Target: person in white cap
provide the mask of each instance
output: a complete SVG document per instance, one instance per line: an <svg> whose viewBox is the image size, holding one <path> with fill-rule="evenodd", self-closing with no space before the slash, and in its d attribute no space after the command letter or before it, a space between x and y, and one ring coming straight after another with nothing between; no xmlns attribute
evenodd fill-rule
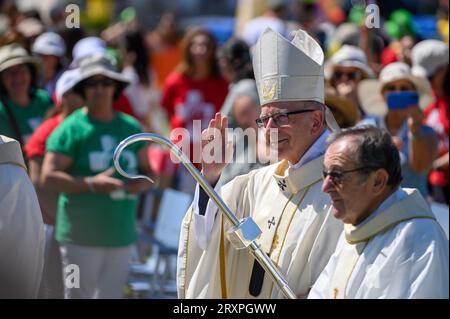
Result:
<svg viewBox="0 0 450 319"><path fill-rule="evenodd" d="M418 188L423 197L427 198L428 194L427 183L427 176L436 155L437 140L436 135L432 128L422 124L424 116L422 111L431 99L431 90L430 85L426 78L411 75L411 68L403 62L394 62L383 68L377 80L363 80L358 87L358 94L365 112L370 115L357 124L360 125L373 125L387 130L393 137L399 149L401 160L403 176L402 187ZM411 105L406 104L399 108L394 105L389 105L389 96L400 92L412 93L416 92L419 96L419 101L411 101Z"/></svg>
<svg viewBox="0 0 450 319"><path fill-rule="evenodd" d="M43 86L49 95L52 96L54 92L57 80L58 80L65 68L65 62L66 46L64 41L61 36L54 32L45 32L36 38L36 39L32 46L32 54L39 56L42 60L42 76Z"/></svg>
<svg viewBox="0 0 450 319"><path fill-rule="evenodd" d="M375 78L373 70L369 67L366 55L363 50L355 46L347 45L343 45L331 58L325 67L325 74L328 84L335 89L338 96L343 99L349 100L349 102L357 105L358 111L358 118L362 119L365 115L358 98L357 92L357 88L360 82L365 79Z"/></svg>
<svg viewBox="0 0 450 319"><path fill-rule="evenodd" d="M324 180L322 188L324 192L328 193L333 202L333 212L336 218L343 221L345 225L335 253L313 287L307 298L344 299L400 299L449 298L449 245L445 233L425 200L416 189L400 188L402 173L398 151L389 133L374 127L368 126L346 129L330 137L325 155L323 172Z"/></svg>
<svg viewBox="0 0 450 319"><path fill-rule="evenodd" d="M318 43L303 30L297 30L292 43L268 27L255 45L253 65L262 111L257 123L264 131L268 145L277 151L281 161L237 177L222 187L221 176L225 163L203 163L202 173L238 218L252 217L263 232L257 241L278 267L297 296L305 297L334 250L338 237L342 230L342 224L332 217L330 200L321 190L322 179L321 172L326 138L332 130L339 129L331 113L324 104L324 77L323 70L324 54ZM204 192L197 186L194 201L182 224L177 271L178 297L183 298L283 298L282 294L261 267L251 256L247 250L236 250L225 235L230 226ZM227 125L227 118L217 113L202 137L204 141L211 140L211 131L214 127L223 133Z"/></svg>
<svg viewBox="0 0 450 319"><path fill-rule="evenodd" d="M15 139L0 135L0 257L0 299L31 298L37 298L43 267L45 238L44 227L37 197L32 184L28 176L20 145Z"/></svg>
<svg viewBox="0 0 450 319"><path fill-rule="evenodd" d="M58 244L54 238L54 228L56 216L58 193L47 189L43 188L40 181L41 176L42 164L46 149L45 145L48 138L51 134L60 124L68 116L74 111L82 106L84 102L81 96L73 90L74 86L80 81L80 69L66 70L58 80L56 84L56 94L57 104L55 108L49 112L49 118L38 127L24 147L24 152L27 157L29 165L29 174L37 193L45 226L46 234L46 243L44 268L40 291L39 292L39 298L51 299L64 297L64 290L62 282L62 263Z"/></svg>
<svg viewBox="0 0 450 319"><path fill-rule="evenodd" d="M434 160L428 181L431 187L431 193L434 200L438 202L450 205L449 178L449 48L444 42L436 40L424 40L413 47L412 54L412 63L413 61L412 74L417 75L426 76L429 80L432 87L435 100L425 109L425 123L431 127L436 131L438 138L438 157Z"/></svg>

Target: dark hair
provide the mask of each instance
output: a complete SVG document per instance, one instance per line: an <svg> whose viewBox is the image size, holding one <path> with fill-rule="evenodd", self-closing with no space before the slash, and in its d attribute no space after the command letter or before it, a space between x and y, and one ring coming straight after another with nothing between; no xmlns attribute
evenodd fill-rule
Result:
<svg viewBox="0 0 450 319"><path fill-rule="evenodd" d="M34 96L34 93L37 87L37 78L38 80L37 71L37 67L34 65L30 63L25 63L29 70L31 75L31 80L29 88L29 92L30 96ZM0 78L0 94L3 96L7 98L8 94L2 82L1 77Z"/></svg>
<svg viewBox="0 0 450 319"><path fill-rule="evenodd" d="M216 57L217 43L215 39L211 33L205 29L201 27L194 27L187 32L182 41L182 59L180 64L178 65L177 70L187 76L192 76L194 71L194 65L192 57L190 51L191 44L193 39L198 35L204 35L208 38L210 47L209 46L210 54L209 59L210 75L217 77L220 76L220 72L218 64Z"/></svg>
<svg viewBox="0 0 450 319"><path fill-rule="evenodd" d="M337 141L347 137L353 138L358 143L357 148L358 152L355 156L356 161L362 166L379 169L380 168L386 170L389 176L387 184L393 187L397 187L402 182L402 177L399 152L392 139L391 135L385 130L370 126L362 126L343 129L339 132L333 133L327 140L327 148Z"/></svg>
<svg viewBox="0 0 450 319"><path fill-rule="evenodd" d="M228 40L218 51L218 58L224 58L227 62L227 63L236 74L236 79L233 80L236 82L242 79L254 79L254 75L250 50L246 42L238 38L234 37Z"/></svg>
<svg viewBox="0 0 450 319"><path fill-rule="evenodd" d="M126 52L131 52L135 53L136 57L133 63L133 67L136 71L139 78L139 82L145 85L150 85L150 79L148 73L148 57L147 50L144 45L144 41L142 33L140 30L131 30L126 33L125 38Z"/></svg>

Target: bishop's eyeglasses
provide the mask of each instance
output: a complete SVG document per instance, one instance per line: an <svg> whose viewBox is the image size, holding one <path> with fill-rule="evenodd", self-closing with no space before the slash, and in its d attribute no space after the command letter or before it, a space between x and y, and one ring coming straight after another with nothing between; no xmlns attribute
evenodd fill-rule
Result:
<svg viewBox="0 0 450 319"><path fill-rule="evenodd" d="M289 121L289 115L291 115L309 112L316 111L315 109L306 109L302 110L293 111L285 112L281 112L270 115L264 116L257 119L256 118L256 123L259 128L264 128L266 127L268 123L270 118L272 118L272 119L275 124L275 125L279 127L288 125Z"/></svg>

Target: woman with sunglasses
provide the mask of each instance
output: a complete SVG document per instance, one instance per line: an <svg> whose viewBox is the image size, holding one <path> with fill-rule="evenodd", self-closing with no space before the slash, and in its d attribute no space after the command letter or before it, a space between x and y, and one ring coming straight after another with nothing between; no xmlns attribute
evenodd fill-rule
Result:
<svg viewBox="0 0 450 319"><path fill-rule="evenodd" d="M71 114L52 134L48 139L42 174L43 184L47 189L60 192L56 222L56 240L60 243L63 263L63 272L66 280L73 280L75 272L67 267L71 265L77 265L79 273L79 285L65 286L65 298L122 298L122 290L127 278L128 261L133 243L136 239L135 220L137 201L137 194L148 189L151 184L147 181L125 181L115 172L112 160L114 151L119 142L129 136L141 132L140 126L136 120L127 115L113 110L113 101L117 99L127 82L123 76L116 71L113 61L104 54L84 58L80 65L81 81L73 88L85 98L85 106ZM129 173L135 174L139 172L147 175L150 173L145 145L139 143L128 148L121 157L121 163Z"/></svg>
<svg viewBox="0 0 450 319"><path fill-rule="evenodd" d="M357 88L360 82L365 79L374 78L374 73L368 65L367 57L363 50L357 47L349 45L343 45L331 58L325 67L325 74L327 81L327 85L331 87L329 91L333 91L336 93L336 97L345 101L346 101L347 105L356 105L358 109L358 118L360 119L365 116L364 110L360 107L360 102L357 95Z"/></svg>
<svg viewBox="0 0 450 319"><path fill-rule="evenodd" d="M402 187L418 188L424 198L428 197L427 183L427 176L437 152L437 140L436 135L432 128L422 124L424 115L422 111L431 100L431 87L426 78L413 76L410 67L402 62L396 62L388 65L382 69L378 80L365 80L360 83L358 90L358 94L364 109L368 116L357 125L373 125L387 130L391 135L400 153L403 178Z"/></svg>

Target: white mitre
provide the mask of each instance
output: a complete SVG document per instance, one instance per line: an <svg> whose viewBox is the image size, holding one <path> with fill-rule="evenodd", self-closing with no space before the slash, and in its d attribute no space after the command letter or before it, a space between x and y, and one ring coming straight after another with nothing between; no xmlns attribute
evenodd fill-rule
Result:
<svg viewBox="0 0 450 319"><path fill-rule="evenodd" d="M310 100L319 102L324 104L324 54L319 44L310 36L304 31L300 29L296 31L292 43L278 33L268 27L262 34L254 48L253 55L253 67L261 106L272 102L293 101L303 101ZM339 128L330 110L326 107L326 116L327 124L331 130L338 130Z"/></svg>

